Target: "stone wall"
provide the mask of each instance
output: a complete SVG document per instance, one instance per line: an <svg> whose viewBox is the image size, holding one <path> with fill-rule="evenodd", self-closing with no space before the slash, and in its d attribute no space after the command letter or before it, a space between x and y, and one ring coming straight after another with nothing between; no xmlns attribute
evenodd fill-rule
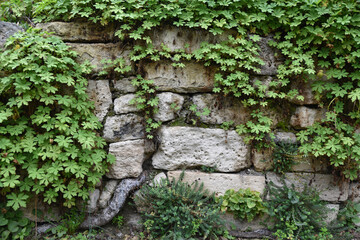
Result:
<svg viewBox="0 0 360 240"><path fill-rule="evenodd" d="M244 143L244 139L233 130L225 130L219 127L224 122L232 121L236 124L245 123L249 118L249 112L238 99L212 93L214 69L195 62L190 62L183 68L173 67L170 62L150 63L144 66L145 78L154 80L159 100L159 112L155 115L155 119L163 122L154 140L146 140L143 114L130 102L135 96L136 88L130 83L140 69L133 63L131 72L125 75L116 75L104 78L98 75L102 65L101 59L114 59L121 56L129 61L129 47L116 39L114 35L117 26L102 27L85 23L70 23L56 22L37 25L39 27L60 37L79 53L78 62L87 60L95 66L89 81L88 94L95 103L95 113L104 126L102 133L109 145L109 150L116 158L116 162L110 167L110 171L103 177L101 185L92 193L88 208L89 213L93 213L106 207L116 187L122 179L138 177L145 170L155 171L159 174L156 178L167 177L176 179L185 168L185 182L201 181L206 188L220 196L228 189L250 188L263 193L269 180L279 184L279 176L272 172L272 150L258 150ZM311 158L302 158L285 177L288 183L294 183L299 189L306 185L316 188L320 193L321 198L329 203L329 208L335 209L334 219L341 203L354 196L359 196L357 183L337 185L326 164ZM304 96L304 100L289 102L278 111L274 108L266 110L266 114L274 120L275 142L286 141L296 143L296 131L324 118L325 110L319 107L311 91L310 84L297 80L292 83L292 88L300 89ZM163 43L173 51L182 48L188 42L191 50L198 49L202 41L217 42L227 36L214 37L205 32L171 27L165 27L148 33L157 49ZM276 68L281 61L267 43L272 37L267 37L260 40L261 56L265 63L258 76L253 77L262 81L271 81L276 78ZM251 224L232 219L239 230L246 230L250 226L252 230L265 228L256 221ZM209 108L210 114L196 119L188 107L195 103L199 109ZM214 168L215 173L206 173L198 171L202 166ZM284 125L288 131L284 131Z"/></svg>

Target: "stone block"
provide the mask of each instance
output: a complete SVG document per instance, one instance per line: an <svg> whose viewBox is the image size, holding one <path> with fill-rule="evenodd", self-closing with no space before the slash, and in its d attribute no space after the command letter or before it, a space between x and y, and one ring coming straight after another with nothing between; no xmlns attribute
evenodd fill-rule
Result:
<svg viewBox="0 0 360 240"><path fill-rule="evenodd" d="M338 185L334 184L334 176L330 174L296 173L287 173L284 175L286 184L290 187L292 183L298 191L302 191L305 185L313 188L318 191L322 200L330 202L342 202L348 200L349 190L349 183L344 182L342 185ZM278 186L282 186L281 180L280 176L279 176L274 173L266 173L267 182L271 181Z"/></svg>
<svg viewBox="0 0 360 240"><path fill-rule="evenodd" d="M136 92L136 87L132 85L132 79L135 79L130 77L128 78L123 77L115 80L112 80L113 85L115 90L121 93L132 93Z"/></svg>
<svg viewBox="0 0 360 240"><path fill-rule="evenodd" d="M297 139L295 134L291 132L277 132L273 135L275 135L274 142L277 143L281 142L294 143L294 144L297 143Z"/></svg>
<svg viewBox="0 0 360 240"><path fill-rule="evenodd" d="M166 177L165 173L162 172L158 174L153 178L152 182L149 183L150 186L153 186L155 183L155 187L156 186L160 185L161 181L163 181L163 179L167 179L167 175Z"/></svg>
<svg viewBox="0 0 360 240"><path fill-rule="evenodd" d="M149 79L154 80L154 84L159 91L167 91L181 93L210 92L213 88L213 81L214 71L210 68L206 68L203 64L197 63L186 63L186 66L183 68L177 67L173 67L171 62L162 62L155 62L144 65L144 70L146 74L146 78Z"/></svg>
<svg viewBox="0 0 360 240"><path fill-rule="evenodd" d="M224 172L235 172L251 166L250 159L249 147L245 144L240 136L234 131L227 131L220 129L210 129L191 127L162 127L159 132L161 142L158 150L153 157L153 166L158 169L171 170L201 166L214 167L217 171Z"/></svg>
<svg viewBox="0 0 360 240"><path fill-rule="evenodd" d="M115 179L120 179L132 177L138 177L142 172L142 165L145 159L145 143L143 138L138 140L131 140L114 143L109 145L109 153L114 155L116 159L115 163L110 166L109 171L106 175L108 178Z"/></svg>
<svg viewBox="0 0 360 240"><path fill-rule="evenodd" d="M340 206L339 204L327 204L326 206L329 210L329 211L324 220L327 224L329 224L333 221L337 219L337 216L339 212Z"/></svg>
<svg viewBox="0 0 360 240"><path fill-rule="evenodd" d="M259 66L259 67L261 71L258 75L276 75L278 66L282 63L281 54L280 55L278 51L276 55L276 50L269 46L268 42L273 40L274 39L270 36L266 37L262 37L257 43L260 47L259 52L259 57L264 61L264 65Z"/></svg>
<svg viewBox="0 0 360 240"><path fill-rule="evenodd" d="M107 24L106 26L89 22L50 22L48 23L40 23L36 24L36 28L42 29L43 31L52 32L52 36L53 35L60 37L63 41L70 42L110 42L114 40L115 27L114 24Z"/></svg>
<svg viewBox="0 0 360 240"><path fill-rule="evenodd" d="M291 126L295 127L296 128L304 128L308 127L312 125L316 122L320 121L326 117L326 110L324 109L314 109L303 106L296 108L295 114L291 116L290 122Z"/></svg>
<svg viewBox="0 0 360 240"><path fill-rule="evenodd" d="M273 150L269 148L265 149L258 150L254 148L253 150L252 148L252 157L251 155L252 162L256 171L267 171L272 169L272 165L273 163L272 158Z"/></svg>
<svg viewBox="0 0 360 240"><path fill-rule="evenodd" d="M124 115L119 115L107 117L104 126L103 136L106 141L111 142L126 140L140 139L145 137L145 131L143 123L143 118L137 115L133 114L126 114Z"/></svg>
<svg viewBox="0 0 360 240"><path fill-rule="evenodd" d="M19 26L13 23L6 22L0 21L0 49L3 48L8 38L12 36L13 35L18 32L23 31L23 29Z"/></svg>
<svg viewBox="0 0 360 240"><path fill-rule="evenodd" d="M159 109L158 113L155 114L154 117L155 120L164 122L169 121L175 119L176 115L178 114L182 107L184 102L184 97L178 94L168 92L164 92L157 95L159 99L158 109Z"/></svg>
<svg viewBox="0 0 360 240"><path fill-rule="evenodd" d="M304 100L298 100L297 98L289 99L289 102L299 105L315 105L319 104L319 101L315 99L315 93L312 91L311 84L314 82L309 80L305 82L305 81L301 79L302 80L296 80L291 82L291 89L296 89L299 91L299 95L300 95L304 97Z"/></svg>
<svg viewBox="0 0 360 240"><path fill-rule="evenodd" d="M261 175L242 175L238 174L218 173L206 173L198 171L185 171L183 182L191 184L197 182L200 184L203 183L204 185L204 189L208 190L210 194L215 193L216 196L220 196L225 194L226 190L231 189L236 190L250 188L251 190L259 192L263 195L265 188L265 176ZM174 177L174 179L178 179L182 171L168 171L168 177L171 181Z"/></svg>
<svg viewBox="0 0 360 240"><path fill-rule="evenodd" d="M53 203L53 204L49 205L38 199L32 198L33 199L29 199L25 208L21 208L19 209L23 212L23 216L34 222L43 223L43 222L58 221L61 219L61 212L60 207ZM37 215L34 214L37 213Z"/></svg>
<svg viewBox="0 0 360 240"><path fill-rule="evenodd" d="M104 65L101 60L112 60L117 59L121 57L125 60L126 64L134 67L134 64L130 60L129 53L130 55L130 49L125 48L119 43L106 43L108 44L100 43L68 43L72 50L78 52L77 62L82 63L87 60L90 64L94 66L92 74L97 74L103 70ZM135 73L132 70L131 73Z"/></svg>
<svg viewBox="0 0 360 240"><path fill-rule="evenodd" d="M98 189L93 190L95 191L90 192L89 197L89 199L87 205L87 212L90 213L94 213L97 209L98 206L97 203L99 199L100 195L100 190Z"/></svg>
<svg viewBox="0 0 360 240"><path fill-rule="evenodd" d="M95 106L95 110L94 112L98 119L102 122L104 118L107 114L112 103L112 97L109 85L109 81L107 80L89 80L88 83L87 93L88 93L90 100L94 102Z"/></svg>
<svg viewBox="0 0 360 240"><path fill-rule="evenodd" d="M107 207L108 203L110 200L115 190L115 189L119 182L118 180L111 180L107 182L104 188L101 192L101 194L99 200L99 206L100 208L104 208Z"/></svg>
<svg viewBox="0 0 360 240"><path fill-rule="evenodd" d="M222 34L216 36L206 30L198 29L193 29L182 27L166 26L161 28L157 28L148 32L147 35L150 37L155 48L162 51L162 44L166 46L172 52L185 48L188 53L199 49L202 42L206 42L214 44L224 41L228 40L228 36L235 32L227 31ZM184 47L188 45L187 49Z"/></svg>
<svg viewBox="0 0 360 240"><path fill-rule="evenodd" d="M127 94L119 97L114 100L114 110L116 114L121 114L134 112L138 112L141 110L137 108L136 104L131 104L130 102L137 96L134 94Z"/></svg>
<svg viewBox="0 0 360 240"><path fill-rule="evenodd" d="M249 222L246 220L242 220L237 218L232 214L228 213L221 215L221 217L225 221L225 225L229 231L233 231L248 232L257 231L266 228L262 223L267 218L264 216L260 217L256 217L252 220L254 221Z"/></svg>
<svg viewBox="0 0 360 240"><path fill-rule="evenodd" d="M323 161L323 160L311 157L304 158L302 157L295 157L294 162L295 163L292 168L292 171L297 172L325 172L327 171L328 163L327 161Z"/></svg>
<svg viewBox="0 0 360 240"><path fill-rule="evenodd" d="M250 114L249 110L244 107L241 103L241 99L229 97L225 97L221 95L215 94L211 94L205 93L207 94L198 94L194 95L193 99L193 103L197 106L200 111L202 111L206 108L210 110L210 114L206 116L200 116L200 120L205 123L210 124L222 124L223 122L227 122L232 121L236 124L242 124L249 120Z"/></svg>

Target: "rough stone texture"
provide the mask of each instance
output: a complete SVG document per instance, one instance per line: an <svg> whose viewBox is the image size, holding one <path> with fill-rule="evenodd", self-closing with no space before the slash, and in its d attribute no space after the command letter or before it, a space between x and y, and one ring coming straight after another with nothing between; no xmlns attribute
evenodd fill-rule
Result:
<svg viewBox="0 0 360 240"><path fill-rule="evenodd" d="M108 42L113 41L115 29L114 24L108 24L104 26L100 24L96 24L87 22L51 22L47 23L40 23L36 25L36 28L40 28L44 31L51 32L56 36L60 37L63 41L72 42Z"/></svg>
<svg viewBox="0 0 360 240"><path fill-rule="evenodd" d="M273 38L269 36L270 37L263 37L256 43L260 46L259 56L264 62L265 64L260 66L261 73L258 75L276 75L277 73L277 67L281 64L281 60L280 58L275 56L275 50L271 47L268 44L269 41L273 40ZM280 56L280 54L277 55Z"/></svg>
<svg viewBox="0 0 360 240"><path fill-rule="evenodd" d="M339 204L327 204L326 207L330 210L327 215L325 219L325 222L328 224L334 220L336 220L340 207Z"/></svg>
<svg viewBox="0 0 360 240"><path fill-rule="evenodd" d="M185 171L183 182L186 182L190 184L196 182L204 184L204 189L208 189L210 194L214 192L216 196L224 195L227 189L232 189L236 190L250 188L251 190L260 192L261 194L264 193L265 187L265 176L245 175L235 174L213 173L207 173L196 171ZM174 178L178 179L182 171L168 171L168 177L170 180Z"/></svg>
<svg viewBox="0 0 360 240"><path fill-rule="evenodd" d="M296 135L294 133L290 132L278 132L274 134L275 136L274 142L277 143L281 142L296 143L297 141Z"/></svg>
<svg viewBox="0 0 360 240"><path fill-rule="evenodd" d="M166 179L168 177L165 175L166 174L162 172L158 174L153 178L152 182L149 183L150 186L153 186L155 184L156 186L160 184L162 180L162 179Z"/></svg>
<svg viewBox="0 0 360 240"><path fill-rule="evenodd" d="M13 23L6 22L0 21L0 49L4 47L5 44L7 39L17 32L22 31L24 30L19 26Z"/></svg>
<svg viewBox="0 0 360 240"><path fill-rule="evenodd" d="M258 150L254 148L253 150L252 148L252 158L251 156L252 162L256 171L267 171L272 169L272 156L273 152L272 149L268 148L269 149Z"/></svg>
<svg viewBox="0 0 360 240"><path fill-rule="evenodd" d="M131 84L133 83L131 83L134 78L128 77L130 78L125 78L123 77L116 80L112 80L113 85L115 90L121 93L132 93L136 91L136 87Z"/></svg>
<svg viewBox="0 0 360 240"><path fill-rule="evenodd" d="M154 84L159 91L168 91L182 93L208 92L212 91L213 87L213 78L214 72L209 68L204 67L203 64L197 63L187 63L184 68L177 67L173 67L170 62L155 62L144 65L144 69L146 73L146 78L149 79L154 80Z"/></svg>
<svg viewBox="0 0 360 240"><path fill-rule="evenodd" d="M346 201L348 197L349 193L349 183L344 182L341 186L333 184L334 176L330 174L323 174L301 173L285 173L285 181L288 186L291 186L291 184L294 184L295 188L301 191L305 185L315 188L320 194L320 198L325 201L334 202L339 202ZM274 173L266 173L267 182L273 181L275 185L281 186L280 177Z"/></svg>
<svg viewBox="0 0 360 240"><path fill-rule="evenodd" d="M94 213L97 209L97 203L99 199L100 195L100 190L98 189L93 190L95 191L90 192L89 197L87 208L87 212L90 213Z"/></svg>
<svg viewBox="0 0 360 240"><path fill-rule="evenodd" d="M136 104L130 104L130 101L134 99L137 96L134 94L127 94L119 97L114 100L114 110L116 114L119 114L128 113L141 111L137 108Z"/></svg>
<svg viewBox="0 0 360 240"><path fill-rule="evenodd" d="M229 213L225 213L224 215L220 215L222 216L220 217L226 221L225 226L226 226L228 230L245 232L254 231L262 229L266 228L265 227L261 222L265 221L265 217L257 217L252 220L254 221L249 222L246 220L241 220L237 218L233 215Z"/></svg>
<svg viewBox="0 0 360 240"><path fill-rule="evenodd" d="M90 80L89 79L88 84L87 92L91 101L94 101L95 105L95 114L101 122L102 122L104 118L107 114L112 103L112 97L109 85L109 81L107 80Z"/></svg>
<svg viewBox="0 0 360 240"><path fill-rule="evenodd" d="M296 89L298 90L300 95L304 97L304 100L299 100L296 98L295 98L288 100L292 103L299 105L312 105L319 104L319 101L315 99L315 95L312 90L311 85L314 82L310 80L306 82L302 80L299 81L292 81L291 87L292 89Z"/></svg>
<svg viewBox="0 0 360 240"><path fill-rule="evenodd" d="M57 205L53 204L49 206L48 204L36 199L32 198L27 203L27 204L26 208L21 208L19 209L23 212L23 216L34 222L36 221L40 223L44 222L55 221L59 221L61 218L61 213L60 209ZM38 212L37 216L33 213ZM34 210L37 209L37 211Z"/></svg>
<svg viewBox="0 0 360 240"><path fill-rule="evenodd" d="M99 200L99 207L101 208L105 208L108 204L109 201L115 190L115 189L119 182L118 180L111 180L107 182L104 188L101 193Z"/></svg>
<svg viewBox="0 0 360 240"><path fill-rule="evenodd" d="M185 167L185 168L199 166L215 167L218 171L225 172L235 172L248 167L251 165L248 146L244 144L242 138L234 131L227 131L220 129L210 129L190 127L162 127L159 132L161 142L158 150L153 157L153 166L158 169L173 170Z"/></svg>
<svg viewBox="0 0 360 240"><path fill-rule="evenodd" d="M294 161L295 163L292 168L292 171L297 172L326 172L327 170L328 165L327 162L323 162L322 160L314 158L309 158L311 157L305 158L307 159L299 158L295 157Z"/></svg>
<svg viewBox="0 0 360 240"><path fill-rule="evenodd" d="M163 44L173 52L179 49L184 49L186 44L190 45L185 50L191 52L200 48L201 43L205 41L211 43L219 43L228 40L228 37L232 32L227 31L222 34L215 36L211 33L205 30L192 29L186 28L182 28L171 26L167 26L155 29L148 32L148 36L152 39L153 44L156 49L161 50L163 49L161 45Z"/></svg>
<svg viewBox="0 0 360 240"><path fill-rule="evenodd" d="M139 140L132 140L113 143L109 145L109 153L114 155L116 159L115 163L110 166L109 171L106 176L113 179L121 179L131 177L138 177L142 172L142 165L145 159L145 140L141 139Z"/></svg>
<svg viewBox="0 0 360 240"><path fill-rule="evenodd" d="M158 103L159 112L154 115L155 120L164 122L169 121L174 119L181 109L184 102L184 97L178 94L167 92L163 93L161 93L156 96L159 98L159 105Z"/></svg>
<svg viewBox="0 0 360 240"><path fill-rule="evenodd" d="M200 120L205 123L212 124L222 124L223 122L227 122L232 121L236 124L241 124L247 121L249 117L249 111L245 109L245 107L241 104L240 99L233 98L229 97L225 97L221 95L215 94L198 94L193 97L193 103L197 106L200 111L202 111L206 108L210 109L210 114L206 116L200 116Z"/></svg>
<svg viewBox="0 0 360 240"><path fill-rule="evenodd" d="M128 140L144 138L145 134L144 131L144 127L142 123L142 117L134 114L127 114L125 115L119 115L107 117L104 127L103 136L106 141L110 142L114 142L122 140Z"/></svg>
<svg viewBox="0 0 360 240"><path fill-rule="evenodd" d="M102 43L68 43L72 50L76 51L78 54L77 60L80 64L86 61L86 60L90 62L90 64L94 66L93 73L95 74L101 71L104 64L100 62L103 60L109 60L117 59L123 57L128 65L135 66L130 61L129 55L131 50L127 49L119 43L113 44L115 43L110 43L106 44ZM132 70L131 73L135 73Z"/></svg>
<svg viewBox="0 0 360 240"><path fill-rule="evenodd" d="M352 182L349 187L349 200L353 201L354 202L360 202L360 183L356 182Z"/></svg>
<svg viewBox="0 0 360 240"><path fill-rule="evenodd" d="M293 127L298 128L304 128L312 125L316 122L326 117L325 116L326 110L324 109L314 109L302 106L296 109L295 114L291 116L290 123Z"/></svg>

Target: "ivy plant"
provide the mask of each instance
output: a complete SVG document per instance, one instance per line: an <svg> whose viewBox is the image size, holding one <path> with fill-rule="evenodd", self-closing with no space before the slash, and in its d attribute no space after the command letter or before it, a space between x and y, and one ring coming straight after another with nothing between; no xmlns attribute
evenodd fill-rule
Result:
<svg viewBox="0 0 360 240"><path fill-rule="evenodd" d="M89 101L86 91L87 81L83 74L89 73L89 67L85 65L80 65L75 62L76 53L58 38L29 28L27 32L18 33L9 39L0 55L0 192L6 195L7 206L15 210L26 206L26 202L31 194L36 194L49 204L60 201L67 207L73 206L77 198L87 199L90 191L106 171L107 165L114 161L114 157L108 155L104 149L106 142L95 132L102 127L93 112L94 107L93 102Z"/></svg>

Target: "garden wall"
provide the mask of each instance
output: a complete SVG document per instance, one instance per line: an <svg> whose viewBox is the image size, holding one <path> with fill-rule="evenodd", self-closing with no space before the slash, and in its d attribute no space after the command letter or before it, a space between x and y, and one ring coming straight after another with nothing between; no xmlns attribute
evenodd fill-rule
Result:
<svg viewBox="0 0 360 240"><path fill-rule="evenodd" d="M177 178L182 169L186 169L184 180L188 182L203 182L206 188L220 196L228 189L249 188L264 194L266 185L270 181L280 184L280 177L272 171L272 149L259 150L245 143L244 139L233 128L222 127L224 122L244 123L250 118L248 109L242 105L241 100L212 92L214 72L213 66L206 67L198 62L188 62L184 68L171 66L171 62L141 62L136 65L132 63L132 70L125 75L110 73L105 77L98 74L102 67L101 59L115 59L121 56L130 61L129 43L119 41L114 35L116 28L115 24L104 27L82 23L52 22L36 26L60 37L79 53L78 62L88 61L95 66L89 78L88 94L95 103L95 113L104 126L102 133L109 145L109 152L116 156L116 161L91 195L88 212L93 214L107 207L116 187L123 179L139 177L146 169L158 178ZM296 132L322 119L325 115L326 110L319 107L310 87L310 83L306 83L301 79L293 79L291 87L297 89L304 97L303 101L298 100L275 102L263 113L274 121L272 127L275 133L275 142L289 142L296 143ZM329 208L334 209L328 221L335 217L340 205L348 199L359 199L358 183L346 183L338 184L326 162L308 157L299 157L291 172L285 173L286 181L302 188L304 184L316 188L320 193L320 197L328 203ZM188 43L190 51L198 49L202 41L216 43L225 38L228 33L216 37L204 31L193 30L171 27L162 27L147 33L157 49L164 43L172 52L183 48ZM146 78L154 81L159 99L159 110L154 119L163 123L152 140L146 138L145 121L142 113L131 101L136 95L136 88L130 82L141 72ZM259 74L252 76L253 81L258 80L267 84L276 79L276 70L282 59L267 43L273 38L267 36L259 41L261 59L265 62ZM257 220L251 223L237 221L230 217L239 231L254 231L254 237L257 230L265 228ZM195 103L197 111L190 109ZM205 108L209 110L208 114L204 113Z"/></svg>

